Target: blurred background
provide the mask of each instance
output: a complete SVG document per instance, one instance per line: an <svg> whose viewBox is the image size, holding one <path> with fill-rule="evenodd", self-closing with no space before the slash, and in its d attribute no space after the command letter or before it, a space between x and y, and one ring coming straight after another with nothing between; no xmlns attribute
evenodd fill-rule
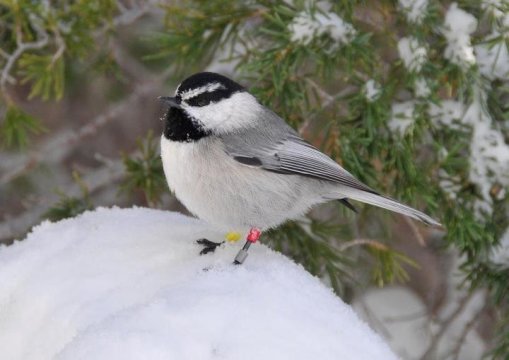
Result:
<svg viewBox="0 0 509 360"><path fill-rule="evenodd" d="M245 1L27 0L0 0L0 242L6 246L21 238L42 220L57 221L100 206L144 206L186 212L166 186L159 156L159 139L165 110L156 97L172 94L179 82L196 71L217 71L238 81L295 127L305 138L324 151L369 186L424 211L445 224L443 229L430 228L380 209L356 204L358 215L336 203L322 205L303 218L270 232L263 241L294 259L327 284L380 333L403 359L454 359L509 358L509 194L509 3L505 0L434 1L430 0Z"/></svg>

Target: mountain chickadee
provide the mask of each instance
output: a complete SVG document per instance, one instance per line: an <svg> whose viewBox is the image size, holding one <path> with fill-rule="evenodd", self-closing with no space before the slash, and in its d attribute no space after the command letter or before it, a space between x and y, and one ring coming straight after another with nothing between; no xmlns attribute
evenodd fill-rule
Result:
<svg viewBox="0 0 509 360"><path fill-rule="evenodd" d="M353 210L347 199L352 199L387 209L419 220L429 225L441 225L424 213L379 194L358 180L329 157L301 138L298 133L281 118L262 104L241 85L222 75L204 71L189 77L178 86L174 97L160 97L169 107L161 140L161 154L165 175L170 188L189 211L217 228L227 231L249 231L246 244L237 256L236 263L242 263L246 256L249 245L257 241L261 231L278 226L287 220L297 218L305 213L314 205L332 200L340 200ZM200 243L206 247L202 253L214 250L218 244L202 238Z"/></svg>

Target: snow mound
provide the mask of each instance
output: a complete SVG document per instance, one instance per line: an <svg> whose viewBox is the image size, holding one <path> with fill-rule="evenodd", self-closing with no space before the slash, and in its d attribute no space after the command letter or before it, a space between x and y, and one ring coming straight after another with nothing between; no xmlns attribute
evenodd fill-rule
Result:
<svg viewBox="0 0 509 360"><path fill-rule="evenodd" d="M56 223L43 222L23 241L0 249L0 346L2 359L185 359L396 359L387 345L354 314L353 310L302 268L283 256L262 245L252 246L246 264L237 266L230 264L241 244L224 246L211 255L198 256L199 248L193 241L203 237L218 241L222 238L201 221L174 213L140 208L126 209L103 209Z"/></svg>

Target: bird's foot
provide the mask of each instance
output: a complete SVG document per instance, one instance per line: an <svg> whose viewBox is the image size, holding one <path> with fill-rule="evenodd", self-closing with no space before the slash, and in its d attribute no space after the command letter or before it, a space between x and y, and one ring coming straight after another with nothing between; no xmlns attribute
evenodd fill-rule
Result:
<svg viewBox="0 0 509 360"><path fill-rule="evenodd" d="M213 242L207 239L203 238L203 239L196 240L196 243L203 246L203 249L199 252L200 255L204 255L209 253L213 253L216 249L216 248L224 243L224 241L219 243Z"/></svg>

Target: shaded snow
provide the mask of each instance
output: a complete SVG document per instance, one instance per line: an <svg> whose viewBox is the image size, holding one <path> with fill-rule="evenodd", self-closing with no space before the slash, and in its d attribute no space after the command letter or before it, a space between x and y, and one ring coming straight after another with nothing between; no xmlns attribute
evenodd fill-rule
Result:
<svg viewBox="0 0 509 360"><path fill-rule="evenodd" d="M212 255L198 256L199 247L193 241L204 236L217 241L222 237L208 228L203 222L174 213L140 208L128 209L99 209L76 218L55 223L46 222L36 227L26 240L0 249L0 344L2 359L73 359L293 359L396 359L388 347L338 298L316 278L285 257L261 245L252 246L246 264L234 267L231 262L241 244L220 248Z"/></svg>

